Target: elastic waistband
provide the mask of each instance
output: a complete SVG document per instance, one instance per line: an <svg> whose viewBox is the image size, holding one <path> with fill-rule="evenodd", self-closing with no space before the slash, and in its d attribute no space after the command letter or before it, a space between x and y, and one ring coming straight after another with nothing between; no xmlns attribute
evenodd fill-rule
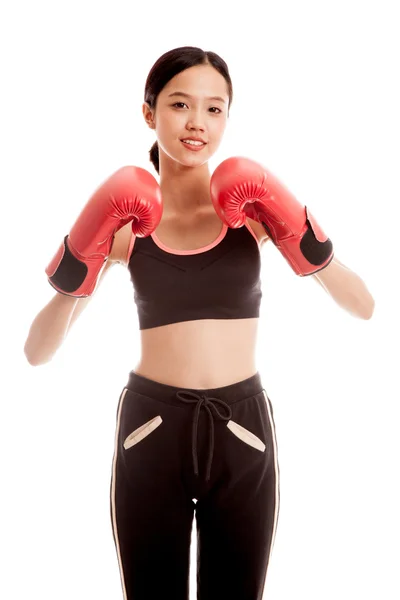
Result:
<svg viewBox="0 0 400 600"><path fill-rule="evenodd" d="M217 397L228 404L232 404L240 400L257 395L263 391L260 373L258 371L252 376L246 379L226 386L216 388L200 389L171 386L149 379L132 371L130 371L128 382L125 387L132 391L172 405L182 406L182 402L177 395L178 391L190 392L201 395Z"/></svg>

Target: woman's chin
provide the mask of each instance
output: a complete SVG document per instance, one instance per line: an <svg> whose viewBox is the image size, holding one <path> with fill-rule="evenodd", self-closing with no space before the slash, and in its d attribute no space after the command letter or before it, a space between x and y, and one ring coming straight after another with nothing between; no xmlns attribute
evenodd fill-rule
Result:
<svg viewBox="0 0 400 600"><path fill-rule="evenodd" d="M207 148L202 151L198 152L185 151L183 148L183 153L180 154L180 162L185 165L191 167L200 166L206 163L210 158L210 154Z"/></svg>
<svg viewBox="0 0 400 600"><path fill-rule="evenodd" d="M191 168L199 167L206 163L209 159L209 157L199 156L195 156L191 157L182 157L176 158L176 162L177 162L184 167Z"/></svg>
<svg viewBox="0 0 400 600"><path fill-rule="evenodd" d="M167 152L165 152L170 159L183 167L192 168L199 167L208 162L210 158L210 154L208 148L202 150L198 152L191 151L183 148L178 151L174 148Z"/></svg>

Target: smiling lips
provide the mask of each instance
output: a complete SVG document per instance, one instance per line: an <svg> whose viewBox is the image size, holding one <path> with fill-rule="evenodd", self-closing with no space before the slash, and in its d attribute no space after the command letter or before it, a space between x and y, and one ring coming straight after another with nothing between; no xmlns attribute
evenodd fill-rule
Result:
<svg viewBox="0 0 400 600"><path fill-rule="evenodd" d="M180 140L185 146L188 149L197 151L203 148L206 144L207 143L198 138L185 138L181 140Z"/></svg>

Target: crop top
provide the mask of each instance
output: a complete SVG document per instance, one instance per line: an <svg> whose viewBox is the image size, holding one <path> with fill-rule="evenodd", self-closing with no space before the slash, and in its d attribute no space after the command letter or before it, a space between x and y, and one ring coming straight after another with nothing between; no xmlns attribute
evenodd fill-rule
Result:
<svg viewBox="0 0 400 600"><path fill-rule="evenodd" d="M260 243L246 221L242 227L236 229L230 228L225 224L216 240L208 245L194 250L174 250L164 245L158 238L155 232L144 238L132 235L128 251L128 268L134 289L134 298L137 308L140 330L147 329L174 323L202 319L238 319L259 317L259 312L262 294L260 276L261 266Z"/></svg>

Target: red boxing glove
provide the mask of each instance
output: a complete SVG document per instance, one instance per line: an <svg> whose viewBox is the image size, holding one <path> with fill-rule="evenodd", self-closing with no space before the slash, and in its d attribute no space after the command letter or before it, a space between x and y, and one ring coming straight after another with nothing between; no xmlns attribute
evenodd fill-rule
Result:
<svg viewBox="0 0 400 600"><path fill-rule="evenodd" d="M331 240L324 233L308 209L300 203L276 177L261 165L245 157L232 157L222 162L216 169L211 178L211 197L216 211L222 221L232 228L237 228L243 226L247 217L261 223L275 245L288 262L296 274L303 276L312 274L325 268L333 258L333 248Z"/></svg>
<svg viewBox="0 0 400 600"><path fill-rule="evenodd" d="M59 292L73 297L87 297L93 293L111 250L115 233L132 219L132 232L139 237L147 237L157 228L162 216L162 201L160 187L154 176L144 169L132 166L126 166L115 172L96 190L83 209L68 235L64 239L59 249L46 269L49 283Z"/></svg>

